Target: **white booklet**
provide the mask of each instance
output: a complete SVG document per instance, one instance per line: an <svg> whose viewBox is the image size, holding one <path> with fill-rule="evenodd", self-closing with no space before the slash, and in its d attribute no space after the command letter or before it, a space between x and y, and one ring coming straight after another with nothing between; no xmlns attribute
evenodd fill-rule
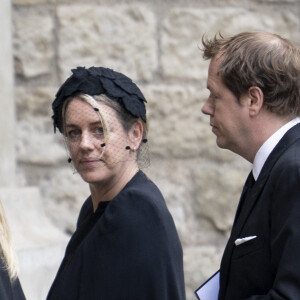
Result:
<svg viewBox="0 0 300 300"><path fill-rule="evenodd" d="M218 300L218 297L220 285L220 271L218 271L213 275L195 291L195 293L198 299L201 300Z"/></svg>

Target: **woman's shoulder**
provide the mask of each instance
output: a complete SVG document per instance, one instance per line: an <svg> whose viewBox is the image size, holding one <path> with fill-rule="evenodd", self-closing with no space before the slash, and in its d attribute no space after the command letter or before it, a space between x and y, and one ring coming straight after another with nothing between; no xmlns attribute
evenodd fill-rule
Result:
<svg viewBox="0 0 300 300"><path fill-rule="evenodd" d="M137 222L142 219L146 220L162 220L163 222L167 222L172 219L163 196L158 188L141 170L135 177L110 203L107 208L106 214L117 216L120 220L123 219L128 221L126 222Z"/></svg>
<svg viewBox="0 0 300 300"><path fill-rule="evenodd" d="M91 196L89 196L85 201L82 206L80 210L77 222L77 227L85 221L93 212L93 208Z"/></svg>
<svg viewBox="0 0 300 300"><path fill-rule="evenodd" d="M157 186L144 172L140 171L139 171L131 181L125 187L121 192L125 193L132 192L147 194L153 195L154 192L156 197L158 195L163 198L162 194Z"/></svg>
<svg viewBox="0 0 300 300"><path fill-rule="evenodd" d="M147 175L140 170L136 175L119 194L116 198L119 202L126 201L138 204L148 205L165 205L165 200L161 192L155 183L150 179L149 179Z"/></svg>

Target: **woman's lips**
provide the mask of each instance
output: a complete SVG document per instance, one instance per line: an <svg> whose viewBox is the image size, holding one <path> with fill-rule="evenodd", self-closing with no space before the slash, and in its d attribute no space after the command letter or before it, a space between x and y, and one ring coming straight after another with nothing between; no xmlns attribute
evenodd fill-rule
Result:
<svg viewBox="0 0 300 300"><path fill-rule="evenodd" d="M101 162L104 162L101 159L97 158L91 158L89 159L82 159L80 160L80 164L86 167L93 167L97 165Z"/></svg>

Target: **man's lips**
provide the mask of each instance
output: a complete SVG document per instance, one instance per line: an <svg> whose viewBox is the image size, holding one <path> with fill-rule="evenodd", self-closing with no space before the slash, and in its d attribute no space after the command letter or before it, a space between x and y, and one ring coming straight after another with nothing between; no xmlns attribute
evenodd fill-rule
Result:
<svg viewBox="0 0 300 300"><path fill-rule="evenodd" d="M212 128L212 132L216 134L216 130L218 129L214 124L210 124L211 128Z"/></svg>

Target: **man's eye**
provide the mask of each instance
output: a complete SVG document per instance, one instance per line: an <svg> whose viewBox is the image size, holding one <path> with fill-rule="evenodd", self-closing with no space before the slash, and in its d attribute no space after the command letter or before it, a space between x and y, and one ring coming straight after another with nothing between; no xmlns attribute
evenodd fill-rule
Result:
<svg viewBox="0 0 300 300"><path fill-rule="evenodd" d="M209 98L214 99L218 98L217 97L215 94L211 93L209 94Z"/></svg>

